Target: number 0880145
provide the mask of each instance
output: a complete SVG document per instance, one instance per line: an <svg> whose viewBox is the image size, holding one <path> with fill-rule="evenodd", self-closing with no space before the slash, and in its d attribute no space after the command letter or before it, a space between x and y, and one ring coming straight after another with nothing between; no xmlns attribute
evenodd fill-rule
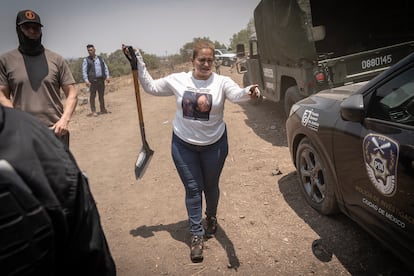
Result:
<svg viewBox="0 0 414 276"><path fill-rule="evenodd" d="M387 55L373 58L365 60L362 61L361 64L362 69L369 69L375 67L386 65L392 63L392 55L390 54L391 55Z"/></svg>

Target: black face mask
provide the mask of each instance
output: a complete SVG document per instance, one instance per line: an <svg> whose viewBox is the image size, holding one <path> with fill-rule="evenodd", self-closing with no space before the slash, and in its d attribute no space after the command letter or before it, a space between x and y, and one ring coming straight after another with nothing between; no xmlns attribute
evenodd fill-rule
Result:
<svg viewBox="0 0 414 276"><path fill-rule="evenodd" d="M39 39L33 40L24 35L19 26L17 26L16 29L18 36L19 41L19 45L18 50L23 54L31 56L35 56L40 54L44 52L44 48L41 42L42 35L40 35Z"/></svg>

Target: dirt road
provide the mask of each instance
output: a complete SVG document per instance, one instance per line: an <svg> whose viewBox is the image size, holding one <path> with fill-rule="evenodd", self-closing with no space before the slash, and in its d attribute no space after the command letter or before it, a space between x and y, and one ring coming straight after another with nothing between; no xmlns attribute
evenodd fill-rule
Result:
<svg viewBox="0 0 414 276"><path fill-rule="evenodd" d="M171 125L175 106L173 97L153 97L142 92L143 111L148 142L155 153L143 178L137 181L134 176L134 165L141 146L133 85L131 76L118 79L114 79L107 89L106 100L110 113L96 117L87 117L88 105L79 105L71 125L71 148L80 166L88 175L110 246L117 265L118 275L400 275L406 271L398 260L345 216L323 217L309 207L301 196L296 176L288 151L283 117L275 103L265 101L260 106L226 103L225 118L228 129L230 149L221 180L221 195L218 214L219 227L217 237L206 242L203 263L192 264L189 257L189 239L183 189L170 156ZM230 73L229 67L222 67L222 74L231 75L236 81L241 82L240 75ZM274 174L278 168L282 174Z"/></svg>

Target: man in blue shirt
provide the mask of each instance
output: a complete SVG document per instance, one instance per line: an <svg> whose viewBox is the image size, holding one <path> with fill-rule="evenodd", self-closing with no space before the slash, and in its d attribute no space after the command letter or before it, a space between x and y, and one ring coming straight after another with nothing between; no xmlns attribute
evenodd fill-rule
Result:
<svg viewBox="0 0 414 276"><path fill-rule="evenodd" d="M105 87L105 80L109 83L109 71L107 66L103 59L95 54L95 47L91 44L86 45L89 56L84 58L82 66L82 70L83 78L90 92L90 103L91 113L87 116L98 116L98 113L96 111L95 102L96 92L98 92L98 96L100 107L100 114L104 114L108 113L105 107L104 97Z"/></svg>

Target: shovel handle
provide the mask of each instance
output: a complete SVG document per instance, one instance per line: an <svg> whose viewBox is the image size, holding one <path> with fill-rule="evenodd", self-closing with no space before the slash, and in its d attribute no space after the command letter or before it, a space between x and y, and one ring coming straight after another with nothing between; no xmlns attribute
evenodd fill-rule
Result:
<svg viewBox="0 0 414 276"><path fill-rule="evenodd" d="M145 134L144 120L143 117L141 100L139 87L138 74L137 58L134 50L132 46L130 46L122 45L123 51L126 57L129 61L131 65L132 72L134 84L136 100L140 129L142 141L143 145L147 144Z"/></svg>
<svg viewBox="0 0 414 276"><path fill-rule="evenodd" d="M135 52L132 46L130 46L122 45L123 50L124 54L129 61L131 66L132 71L137 70L137 58L135 54Z"/></svg>
<svg viewBox="0 0 414 276"><path fill-rule="evenodd" d="M139 87L138 74L138 66L137 64L138 60L134 50L132 46L122 45L122 49L126 57L129 61L131 66L134 84L135 92L139 121L141 135L143 146L136 162L135 167L135 173L136 179L141 178L154 152L155 151L151 150L146 140L144 122L143 118L141 100Z"/></svg>

